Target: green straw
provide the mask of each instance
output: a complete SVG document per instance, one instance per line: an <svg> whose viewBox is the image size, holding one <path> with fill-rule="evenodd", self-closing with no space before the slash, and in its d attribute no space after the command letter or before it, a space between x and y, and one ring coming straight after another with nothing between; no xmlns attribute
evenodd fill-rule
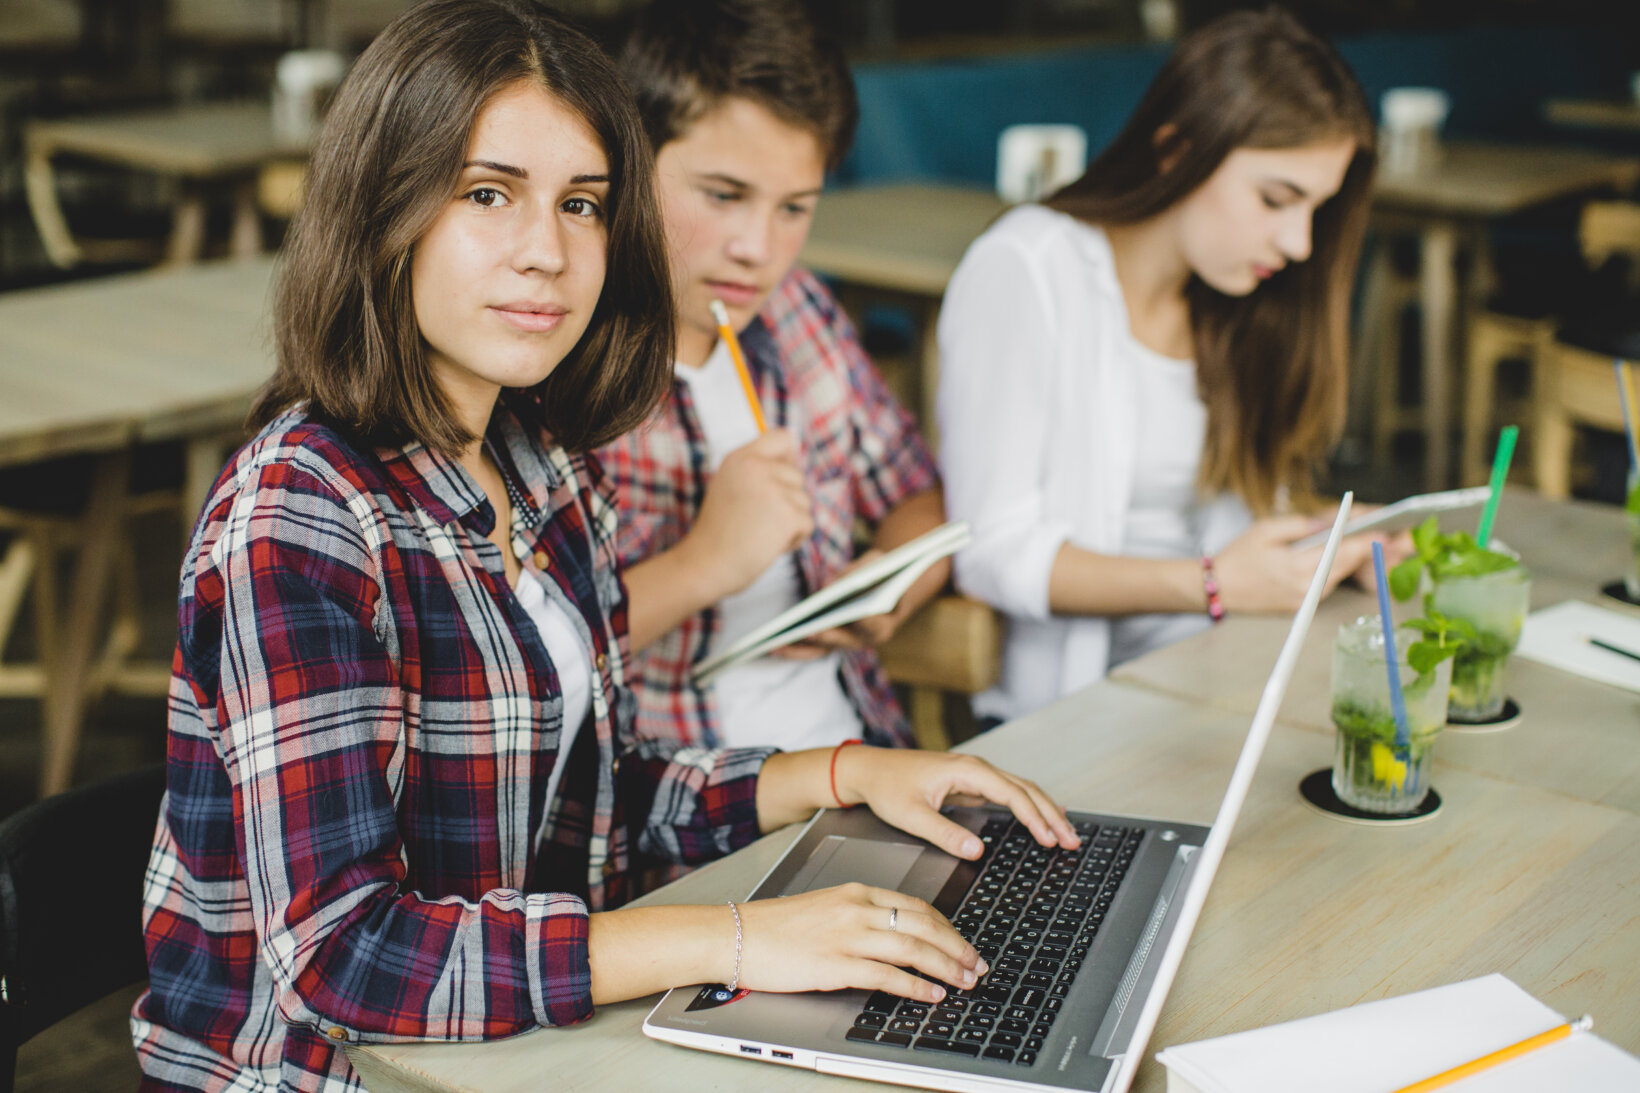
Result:
<svg viewBox="0 0 1640 1093"><path fill-rule="evenodd" d="M1501 432L1490 479L1490 494L1480 520L1476 536L1476 544L1484 549L1488 544L1518 436L1518 426L1508 425Z"/></svg>

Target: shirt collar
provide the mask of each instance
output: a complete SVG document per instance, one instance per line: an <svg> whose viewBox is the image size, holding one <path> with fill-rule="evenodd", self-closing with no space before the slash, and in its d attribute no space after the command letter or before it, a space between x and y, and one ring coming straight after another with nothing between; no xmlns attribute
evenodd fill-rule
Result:
<svg viewBox="0 0 1640 1093"><path fill-rule="evenodd" d="M400 447L383 447L376 453L393 481L442 525L460 521L487 536L494 527L495 514L482 489L460 463L414 439ZM548 497L562 483L560 474L547 457L545 431L539 430L539 440L534 440L510 403L511 398L529 399L528 395L503 395L492 415L485 438L514 496L526 500L535 510L529 514L532 524L547 510ZM517 408L534 417L532 404Z"/></svg>

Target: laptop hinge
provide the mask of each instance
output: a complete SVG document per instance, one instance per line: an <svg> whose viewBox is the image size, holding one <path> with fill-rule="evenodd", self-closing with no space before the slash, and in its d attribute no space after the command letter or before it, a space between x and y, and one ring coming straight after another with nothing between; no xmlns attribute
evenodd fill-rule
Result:
<svg viewBox="0 0 1640 1093"><path fill-rule="evenodd" d="M1112 1044L1120 1044L1123 1049L1137 1019L1138 1006L1133 1008L1134 1020L1127 1020L1130 1004L1136 998L1144 998L1141 983L1147 987L1154 976L1153 969L1146 975L1151 956L1164 950L1165 945L1159 944L1177 893L1183 890L1199 854L1199 846L1181 846L1177 850L1125 971L1102 1021L1090 1045L1090 1053L1110 1057Z"/></svg>

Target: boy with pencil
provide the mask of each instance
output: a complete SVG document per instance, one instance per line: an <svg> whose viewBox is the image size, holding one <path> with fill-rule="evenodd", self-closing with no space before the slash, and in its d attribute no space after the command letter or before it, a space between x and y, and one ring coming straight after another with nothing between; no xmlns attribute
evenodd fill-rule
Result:
<svg viewBox="0 0 1640 1093"><path fill-rule="evenodd" d="M675 382L652 420L598 452L617 492L621 523L618 544L627 584L639 735L703 746L837 747L852 739L902 747L909 730L871 649L946 582L948 562L930 567L892 611L723 671L703 686L691 680L691 667L862 562L940 525L945 517L934 464L908 413L889 394L837 302L813 275L795 266L827 171L848 149L857 115L852 82L840 52L820 39L796 0L689 0L652 5L641 17L620 59L657 155L657 181L670 249L677 327ZM871 550L854 557L856 522L872 528Z"/></svg>

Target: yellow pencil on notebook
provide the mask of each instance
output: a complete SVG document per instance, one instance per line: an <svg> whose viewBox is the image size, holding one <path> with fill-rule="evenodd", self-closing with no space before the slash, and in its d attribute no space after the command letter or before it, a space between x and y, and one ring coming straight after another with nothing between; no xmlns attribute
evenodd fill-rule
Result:
<svg viewBox="0 0 1640 1093"><path fill-rule="evenodd" d="M1592 1028L1592 1016L1585 1015L1576 1021L1556 1027L1522 1041L1397 1090L1395 1093L1427 1093L1567 1037L1575 1031L1586 1031Z"/></svg>
<svg viewBox="0 0 1640 1093"><path fill-rule="evenodd" d="M759 433L765 433L768 428L750 376L748 367L740 344L729 319L726 308L721 301L714 299L709 304L720 335L726 344L735 366Z"/></svg>

